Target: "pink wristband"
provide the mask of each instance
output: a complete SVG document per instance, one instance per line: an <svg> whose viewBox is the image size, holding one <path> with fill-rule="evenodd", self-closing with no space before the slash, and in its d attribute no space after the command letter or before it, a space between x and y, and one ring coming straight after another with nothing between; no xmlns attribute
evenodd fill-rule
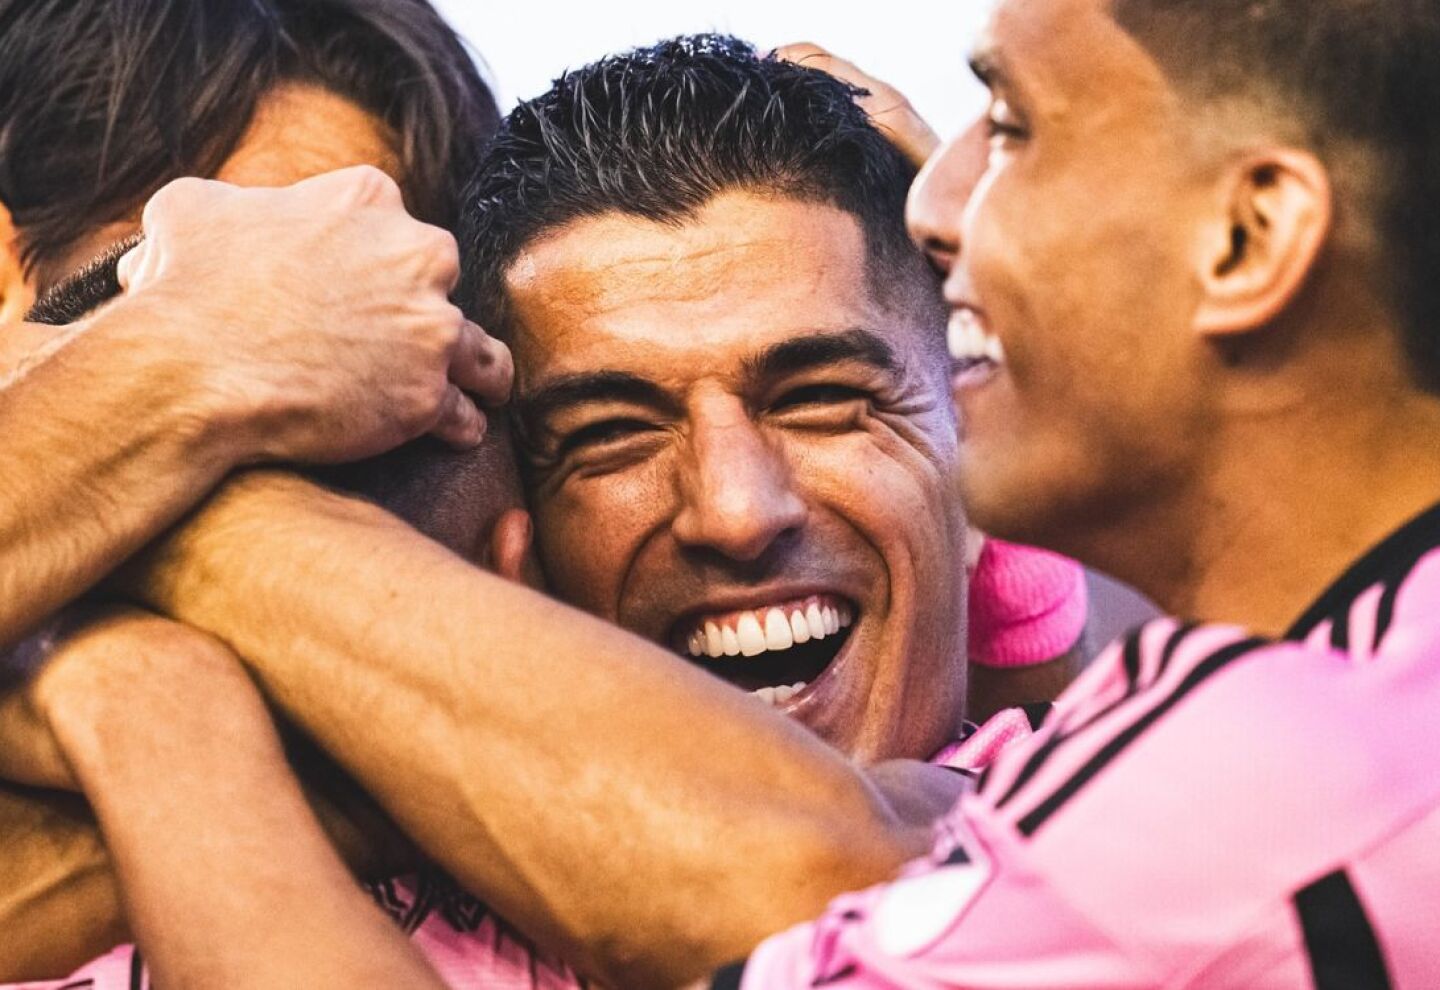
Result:
<svg viewBox="0 0 1440 990"><path fill-rule="evenodd" d="M986 542L969 583L969 654L971 662L996 669L1029 666L1052 660L1074 646L1083 631L1088 612L1088 594L1083 567L1071 560L1045 551L990 539Z"/></svg>

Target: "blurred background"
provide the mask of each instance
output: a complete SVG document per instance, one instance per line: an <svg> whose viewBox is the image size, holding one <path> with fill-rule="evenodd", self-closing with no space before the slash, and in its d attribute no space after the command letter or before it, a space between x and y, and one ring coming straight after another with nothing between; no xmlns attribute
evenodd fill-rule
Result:
<svg viewBox="0 0 1440 990"><path fill-rule="evenodd" d="M504 111L518 100L540 94L561 71L588 63L603 54L648 43L676 34L716 31L734 34L766 50L788 42L811 41L838 53L903 91L943 137L949 135L982 111L985 94L965 65L970 45L989 12L990 0L887 0L874 4L819 2L812 0L715 0L704 3L651 0L607 0L603 3L561 2L501 4L482 3L477 0L438 0L436 5L480 54Z"/></svg>

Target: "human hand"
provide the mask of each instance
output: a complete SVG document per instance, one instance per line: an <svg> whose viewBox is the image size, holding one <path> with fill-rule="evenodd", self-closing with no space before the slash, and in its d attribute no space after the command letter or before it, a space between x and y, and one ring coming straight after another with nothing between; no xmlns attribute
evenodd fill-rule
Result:
<svg viewBox="0 0 1440 990"><path fill-rule="evenodd" d="M823 71L869 93L856 101L876 125L917 169L921 167L940 144L939 137L917 112L906 97L892 86L866 73L853 63L839 57L813 43L794 43L775 49L778 58Z"/></svg>
<svg viewBox="0 0 1440 990"><path fill-rule="evenodd" d="M121 260L118 275L127 295L159 299L176 330L161 344L203 377L214 407L203 410L243 438L244 461L341 462L375 455L427 432L460 447L478 443L486 421L477 403L500 404L508 398L513 369L508 349L465 318L447 298L458 277L458 249L450 234L409 217L395 182L378 169L359 165L276 189L244 189L209 180L181 179L159 190L143 212L144 241Z"/></svg>

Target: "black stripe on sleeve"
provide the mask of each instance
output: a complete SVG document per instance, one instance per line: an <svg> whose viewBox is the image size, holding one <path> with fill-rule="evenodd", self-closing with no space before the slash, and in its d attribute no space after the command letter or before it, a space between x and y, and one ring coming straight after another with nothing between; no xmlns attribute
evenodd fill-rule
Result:
<svg viewBox="0 0 1440 990"><path fill-rule="evenodd" d="M1294 907L1303 933L1316 990L1389 990L1392 984L1374 930L1346 873L1338 870L1301 890L1293 898Z"/></svg>
<svg viewBox="0 0 1440 990"><path fill-rule="evenodd" d="M144 963L138 948L132 947L132 954L129 978L129 984L130 990L145 990L145 978Z"/></svg>
<svg viewBox="0 0 1440 990"><path fill-rule="evenodd" d="M746 963L742 961L728 965L717 971L712 978L710 985L711 990L740 990Z"/></svg>
<svg viewBox="0 0 1440 990"><path fill-rule="evenodd" d="M1017 827L1022 835L1031 837L1071 798L1091 780L1101 772L1140 736L1205 681L1232 663L1261 647L1269 645L1266 639L1255 637L1235 643L1216 652L1192 670L1171 694L1126 729L1116 735L1068 780L1020 820Z"/></svg>
<svg viewBox="0 0 1440 990"><path fill-rule="evenodd" d="M1022 769L1008 790L996 803L997 808L1004 808L1033 777L1059 746L1092 727L1139 694L1148 685L1141 682L1142 652L1142 636L1146 627L1142 626L1130 631L1122 647L1122 664L1127 676L1127 687L1123 695L1078 726L1067 731L1060 729L1036 752ZM1156 677L1162 675L1174 654L1185 638L1197 628L1194 624L1181 625L1168 637L1162 653ZM1038 731L1040 727L1031 715L1032 729Z"/></svg>

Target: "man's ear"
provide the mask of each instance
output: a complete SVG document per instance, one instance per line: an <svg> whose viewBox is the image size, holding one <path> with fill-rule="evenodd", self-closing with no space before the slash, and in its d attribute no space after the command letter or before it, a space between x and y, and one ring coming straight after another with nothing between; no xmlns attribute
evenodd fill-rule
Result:
<svg viewBox="0 0 1440 990"><path fill-rule="evenodd" d="M1254 331L1276 318L1294 299L1313 269L1332 229L1333 203L1329 174L1320 160L1305 152L1283 149L1252 157L1228 173L1216 219L1202 231L1199 262L1202 300L1195 317L1195 329L1204 336L1226 336Z"/></svg>
<svg viewBox="0 0 1440 990"><path fill-rule="evenodd" d="M505 511L496 521L491 531L486 562L490 569L506 579L538 589L543 589L543 578L533 550L533 523L528 512L518 508Z"/></svg>
<svg viewBox="0 0 1440 990"><path fill-rule="evenodd" d="M20 322L33 303L33 291L26 277L21 263L17 233L13 225L11 214L4 205L0 203L0 327Z"/></svg>

